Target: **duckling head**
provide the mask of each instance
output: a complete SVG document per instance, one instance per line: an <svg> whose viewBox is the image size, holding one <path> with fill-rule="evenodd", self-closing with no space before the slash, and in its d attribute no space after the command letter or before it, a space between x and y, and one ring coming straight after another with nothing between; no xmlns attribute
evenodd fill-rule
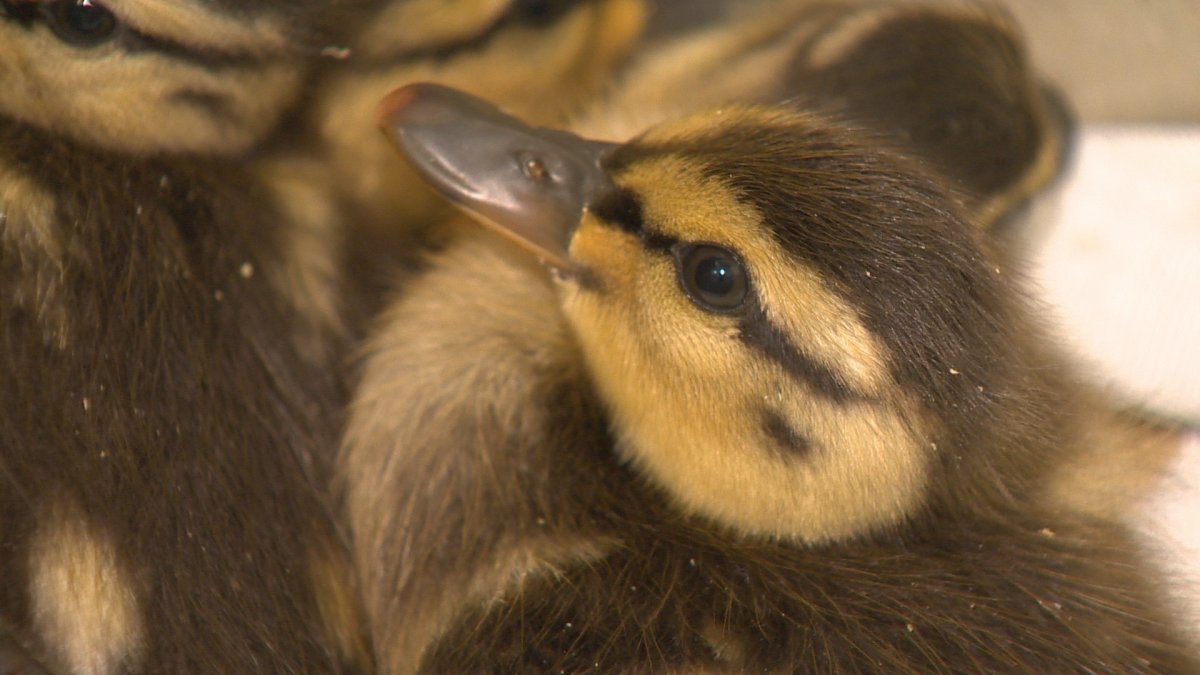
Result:
<svg viewBox="0 0 1200 675"><path fill-rule="evenodd" d="M1027 434L1038 414L1037 386L1012 365L1030 359L1017 332L1030 329L983 228L972 225L954 194L917 164L831 121L788 107L733 106L656 127L627 145L602 144L524 125L487 104L430 84L401 89L383 104L383 127L429 183L465 210L532 251L554 272L563 305L597 390L608 407L619 454L685 511L743 535L815 544L891 530L933 509L953 511L1012 496L1022 488L1007 477L1028 475L1030 467L1014 448L1031 446Z"/></svg>
<svg viewBox="0 0 1200 675"><path fill-rule="evenodd" d="M312 2L232 2L228 0L0 0L0 115L104 149L135 153L172 152L234 153L245 149L269 131L298 94L302 77L302 41L304 12L313 12Z"/></svg>

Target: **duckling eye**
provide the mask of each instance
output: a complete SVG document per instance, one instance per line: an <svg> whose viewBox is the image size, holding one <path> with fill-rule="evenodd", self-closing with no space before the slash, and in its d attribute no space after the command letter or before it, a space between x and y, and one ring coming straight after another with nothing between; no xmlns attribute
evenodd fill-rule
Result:
<svg viewBox="0 0 1200 675"><path fill-rule="evenodd" d="M727 249L709 244L687 244L673 248L680 286L691 301L704 310L719 313L732 311L742 306L748 296L749 284L745 267L735 253Z"/></svg>
<svg viewBox="0 0 1200 675"><path fill-rule="evenodd" d="M108 10L93 0L57 0L42 4L42 14L48 26L61 41L80 47L94 47L106 41L115 34L119 24L115 16Z"/></svg>

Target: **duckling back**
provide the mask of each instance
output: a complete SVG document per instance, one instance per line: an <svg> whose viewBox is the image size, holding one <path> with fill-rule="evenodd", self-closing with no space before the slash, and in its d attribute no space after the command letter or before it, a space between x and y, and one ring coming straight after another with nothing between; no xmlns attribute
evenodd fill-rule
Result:
<svg viewBox="0 0 1200 675"><path fill-rule="evenodd" d="M0 10L0 266L0 451L0 663L4 671L35 672L34 659L53 672L343 672L369 668L370 658L359 630L354 578L324 493L342 389L337 377L299 353L292 299L281 286L282 218L240 158L277 123L296 98L306 61L297 45L306 23L300 4L3 2Z"/></svg>

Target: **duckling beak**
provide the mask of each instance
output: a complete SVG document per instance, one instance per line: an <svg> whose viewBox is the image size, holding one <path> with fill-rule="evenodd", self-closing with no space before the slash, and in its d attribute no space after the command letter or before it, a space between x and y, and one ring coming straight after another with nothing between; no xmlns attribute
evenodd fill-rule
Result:
<svg viewBox="0 0 1200 675"><path fill-rule="evenodd" d="M382 130L429 185L460 209L534 253L545 264L566 273L574 270L566 252L570 239L587 205L613 186L599 162L616 145L586 140L567 132L528 125L481 99L440 85L420 83L396 89L380 103L378 120Z"/></svg>

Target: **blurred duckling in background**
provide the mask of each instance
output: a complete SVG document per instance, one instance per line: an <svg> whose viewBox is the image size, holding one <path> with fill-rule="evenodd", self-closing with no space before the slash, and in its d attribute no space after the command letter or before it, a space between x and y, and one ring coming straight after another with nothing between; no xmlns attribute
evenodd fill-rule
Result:
<svg viewBox="0 0 1200 675"><path fill-rule="evenodd" d="M431 80L444 82L503 103L541 123L563 123L569 111L593 97L635 42L643 22L643 0L354 0L353 4L327 12L342 25L321 50L321 66L306 87L305 97L266 150L255 157L255 171L271 188L289 223L284 270L288 286L304 303L301 352L307 359L344 372L343 355L328 347L359 339L368 318L376 313L402 275L417 264L420 252L442 238L440 224L453 213L413 174L376 129L374 113L380 98L401 83Z"/></svg>
<svg viewBox="0 0 1200 675"><path fill-rule="evenodd" d="M1 0L0 7L0 373L0 638L0 671L81 673L346 672L370 668L344 543L324 500L342 390L331 369L300 357L294 315L306 311L303 299L287 291L281 261L286 224L239 159L273 129L299 95L315 3L152 2L135 0Z"/></svg>
<svg viewBox="0 0 1200 675"><path fill-rule="evenodd" d="M694 111L736 101L769 103L794 96L847 122L868 126L932 164L969 204L975 218L993 222L1054 177L1069 134L1069 114L1055 93L1030 80L1017 25L1000 8L984 4L946 3L936 7L873 2L812 3L775 0L727 25L706 28L645 51L622 73L607 95L573 121L572 128L587 137L624 142L635 132Z"/></svg>
<svg viewBox="0 0 1200 675"><path fill-rule="evenodd" d="M436 81L494 100L541 124L564 123L568 114L600 90L639 35L644 21L644 0L370 0L343 44L329 46L325 66L295 124L300 131L267 166L300 216L322 211L324 204L335 202L346 210L313 226L314 230L343 226L347 220L366 226L352 236L352 246L369 237L369 248L403 252L412 247L413 230L424 229L448 216L443 202L435 197L377 133L374 116L379 99L405 82ZM294 143L307 145L298 154Z"/></svg>
<svg viewBox="0 0 1200 675"><path fill-rule="evenodd" d="M850 32L827 65L845 76L841 82L802 72L795 103L727 105L662 125L620 146L524 125L484 102L429 85L399 90L383 106L390 133L434 188L520 247L487 235L461 233L387 313L369 347L339 466L379 664L386 672L563 671L1060 671L1193 672L1197 666L1172 633L1153 587L1120 524L1059 507L1046 476L1086 450L1091 393L1082 388L1027 305L1009 248L990 224L1052 177L1061 159L1061 140L1023 63L1014 78L993 80L996 55L974 38L998 26L911 7ZM951 96L945 109L918 90L955 91L942 80L999 83ZM1029 128L1035 147L1018 153L1001 139L1026 133L995 124ZM890 49L867 48L906 20L931 30L894 32ZM893 68L913 72L908 89L887 89ZM855 69L853 59L890 50L895 58ZM1001 31L991 44L1019 56L1012 33ZM986 117L995 102L1013 101L1015 113ZM963 134L951 148L936 131Z"/></svg>

